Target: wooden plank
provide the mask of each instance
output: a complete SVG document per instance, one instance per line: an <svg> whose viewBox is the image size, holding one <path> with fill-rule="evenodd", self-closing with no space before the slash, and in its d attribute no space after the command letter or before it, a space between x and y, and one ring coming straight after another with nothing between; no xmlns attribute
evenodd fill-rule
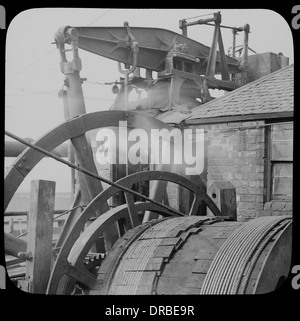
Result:
<svg viewBox="0 0 300 321"><path fill-rule="evenodd" d="M206 274L208 270L210 265L211 265L212 259L199 259L201 260L197 260L195 265L192 271L192 273L199 273L203 274L204 273Z"/></svg>
<svg viewBox="0 0 300 321"><path fill-rule="evenodd" d="M171 295L178 294L178 293L182 288L182 284L184 284L186 279L186 276L182 276L172 277L162 274L159 278L157 284L156 291L159 296L160 294L167 295Z"/></svg>
<svg viewBox="0 0 300 321"><path fill-rule="evenodd" d="M138 295L147 295L152 294L157 276L157 273L155 272L149 272L147 271L143 273L137 289L135 294Z"/></svg>
<svg viewBox="0 0 300 321"><path fill-rule="evenodd" d="M175 249L175 247L173 246L158 246L155 250L153 254L153 258L154 257L170 258L173 253Z"/></svg>
<svg viewBox="0 0 300 321"><path fill-rule="evenodd" d="M159 246L163 246L166 245L170 246L175 245L173 246L178 246L181 241L182 241L181 238L165 238L160 242Z"/></svg>
<svg viewBox="0 0 300 321"><path fill-rule="evenodd" d="M27 248L27 252L32 256L32 260L26 262L26 278L31 280L30 292L43 294L46 293L47 284L50 276L50 270L52 255L52 244L53 222L53 218L55 195L55 182L42 180L31 181L31 198L30 209L28 215L28 225Z"/></svg>
<svg viewBox="0 0 300 321"><path fill-rule="evenodd" d="M185 287L188 288L194 288L201 289L203 283L206 276L206 274L201 274L193 273L195 274L191 274L186 280L185 283ZM197 293L200 293L200 289L199 292Z"/></svg>
<svg viewBox="0 0 300 321"><path fill-rule="evenodd" d="M216 239L226 239L231 235L233 231L231 230L224 230L216 234L213 238Z"/></svg>
<svg viewBox="0 0 300 321"><path fill-rule="evenodd" d="M145 271L161 271L164 260L164 258L150 258L145 268Z"/></svg>
<svg viewBox="0 0 300 321"><path fill-rule="evenodd" d="M194 259L198 260L199 259L213 259L215 255L215 251L209 248L203 248L199 249L199 250L194 258Z"/></svg>
<svg viewBox="0 0 300 321"><path fill-rule="evenodd" d="M182 244L180 245L183 245L191 235L193 235L197 234L204 229L201 227L194 227L181 234L180 235L180 239L182 240ZM177 250L179 247L176 248L176 249Z"/></svg>

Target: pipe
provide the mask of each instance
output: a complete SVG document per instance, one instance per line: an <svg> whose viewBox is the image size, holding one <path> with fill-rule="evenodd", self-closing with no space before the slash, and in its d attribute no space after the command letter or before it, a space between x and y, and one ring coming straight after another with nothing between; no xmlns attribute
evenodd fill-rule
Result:
<svg viewBox="0 0 300 321"><path fill-rule="evenodd" d="M5 141L5 157L17 157L26 149L25 145L17 141ZM53 152L56 156L63 157L68 157L68 146L67 144L63 144L54 149ZM35 142L32 138L24 138L24 141L28 142L32 144Z"/></svg>
<svg viewBox="0 0 300 321"><path fill-rule="evenodd" d="M18 253L27 251L27 242L11 235L10 235L6 233L5 232L4 237L5 253L9 255L11 255L15 257L18 257Z"/></svg>

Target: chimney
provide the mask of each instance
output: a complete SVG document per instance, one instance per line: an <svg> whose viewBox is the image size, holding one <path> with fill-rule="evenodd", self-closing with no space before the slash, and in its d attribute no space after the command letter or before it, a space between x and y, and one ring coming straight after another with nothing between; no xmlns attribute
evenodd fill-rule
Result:
<svg viewBox="0 0 300 321"><path fill-rule="evenodd" d="M281 52L277 54L272 52L263 53L248 56L249 67L247 75L247 83L251 82L262 77L271 73L277 70L285 67L289 65L289 58L284 56Z"/></svg>

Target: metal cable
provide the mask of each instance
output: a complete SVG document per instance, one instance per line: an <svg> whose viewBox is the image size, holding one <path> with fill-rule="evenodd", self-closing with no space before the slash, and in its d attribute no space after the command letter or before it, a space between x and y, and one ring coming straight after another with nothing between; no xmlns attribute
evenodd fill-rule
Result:
<svg viewBox="0 0 300 321"><path fill-rule="evenodd" d="M245 294L246 289L252 272L254 268L259 257L267 245L274 236L280 231L284 228L287 227L285 226L291 222L287 220L286 222L280 222L283 223L279 225L264 241L260 246L260 247L255 253L251 261L247 271L241 281L241 283L239 289L240 293Z"/></svg>
<svg viewBox="0 0 300 321"><path fill-rule="evenodd" d="M232 245L232 251L231 255L233 256L232 264L229 266L227 266L227 274L229 275L224 278L225 282L221 282L222 286L221 285L220 293L232 293L232 288L233 284L239 280L240 273L242 270L242 265L246 262L247 264L247 257L249 256L249 252L259 244L261 237L273 226L272 217L270 223L268 217L262 225L261 222L253 224L249 224L249 229L245 230L242 234L240 238L235 241ZM235 249L238 248L238 251Z"/></svg>
<svg viewBox="0 0 300 321"><path fill-rule="evenodd" d="M75 209L79 208L83 208L87 206L85 205L80 205L76 206L68 210L67 210L64 212L55 217L53 220L56 220L62 216L63 216L72 211ZM19 238L28 234L27 230L26 232L23 233L17 236Z"/></svg>
<svg viewBox="0 0 300 321"><path fill-rule="evenodd" d="M221 274L224 274L223 269L219 269L220 276L224 282L223 282L217 283L217 278L214 279L214 293L232 293L232 284L235 283L231 280L239 280L238 276L241 269L241 264L246 261L249 249L255 248L255 240L260 238L261 234L269 230L272 226L272 222L273 218L267 218L254 223L256 224L246 224L249 226L245 229L241 228L242 232L238 238L234 242L228 243L230 245L230 252L224 255L226 264L225 263L226 274L221 276ZM230 261L228 261L228 257L231 257ZM221 289L218 285L221 283ZM238 251L235 250L238 248Z"/></svg>
<svg viewBox="0 0 300 321"><path fill-rule="evenodd" d="M221 247L214 259L209 269L201 290L201 294L210 294L215 293L219 294L232 293L236 293L240 284L244 272L249 262L249 260L254 254L257 258L259 255L260 251L256 254L255 254L259 245L267 244L268 240L263 241L270 232L277 225L288 218L263 217L254 221L250 221L233 232ZM256 262L253 262L251 267L253 268Z"/></svg>
<svg viewBox="0 0 300 321"><path fill-rule="evenodd" d="M233 257L233 253L230 253L234 250L233 249L230 245L228 239L223 244L219 250L212 263L209 269L201 289L201 294L205 294L206 288L208 287L209 283L211 287L215 287L215 283L216 279L215 277L216 271L221 270L225 270L227 261L230 265L231 260L228 260L228 257L231 258ZM235 242L245 230L245 229L249 229L249 225L245 225L234 231L234 232L230 237L231 242Z"/></svg>
<svg viewBox="0 0 300 321"><path fill-rule="evenodd" d="M261 226L253 225L253 231L243 239L243 246L240 246L241 249L240 254L242 255L235 255L234 265L236 269L231 269L231 277L227 283L226 293L235 294L234 289L237 289L240 283L244 270L248 263L250 258L256 250L261 242L265 237L274 227L273 222L270 222L265 225Z"/></svg>
<svg viewBox="0 0 300 321"><path fill-rule="evenodd" d="M215 264L214 268L211 273L210 278L210 289L211 289L209 293L220 293L220 286L224 285L223 283L218 281L218 277L215 277L222 273L222 277L226 280L229 276L228 275L230 272L230 268L233 264L233 262L236 252L236 247L235 245L239 243L240 239L244 239L246 234L251 231L251 226L247 225L243 225L245 226L240 227L237 231L233 233L231 239L230 237L231 242L227 241L223 245L223 249L221 252L222 246L220 249L216 256L216 263L214 259ZM230 245L234 243L234 246ZM209 270L208 273L209 275Z"/></svg>

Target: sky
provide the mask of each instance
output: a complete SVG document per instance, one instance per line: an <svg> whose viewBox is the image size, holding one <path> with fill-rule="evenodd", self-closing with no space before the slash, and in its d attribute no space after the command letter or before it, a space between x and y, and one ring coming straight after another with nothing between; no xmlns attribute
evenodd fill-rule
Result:
<svg viewBox="0 0 300 321"><path fill-rule="evenodd" d="M55 32L62 26L123 26L124 21L128 21L130 26L153 27L168 29L181 34L178 24L179 20L220 11L222 15L222 24L237 27L244 26L247 22L250 26L249 47L258 53L271 52L277 53L281 52L290 59L290 64L294 62L292 33L288 24L279 14L272 10L250 9L146 9L52 8L38 8L24 11L17 15L8 26L6 44L5 106L5 129L21 137L29 137L36 139L52 128L63 122L63 106L62 101L58 96L58 92L62 88L64 77L59 68L59 53L53 41ZM88 79L83 85L86 109L89 112L108 109L116 96L112 95L111 87L98 83L111 82L118 80L120 76L116 62L80 50L79 55L82 62L82 69L80 76ZM52 160L48 159L41 163L22 185L19 190L28 191L30 180L40 178L57 180L57 191L69 191L69 169L65 175L65 165L57 164ZM208 26L198 26L188 27L188 36L210 47L213 35L213 28ZM226 53L232 43L232 34L230 29L222 29L222 34ZM243 44L243 32L237 37L237 45ZM8 158L5 165L8 166L14 159ZM44 171L50 166L52 171Z"/></svg>

